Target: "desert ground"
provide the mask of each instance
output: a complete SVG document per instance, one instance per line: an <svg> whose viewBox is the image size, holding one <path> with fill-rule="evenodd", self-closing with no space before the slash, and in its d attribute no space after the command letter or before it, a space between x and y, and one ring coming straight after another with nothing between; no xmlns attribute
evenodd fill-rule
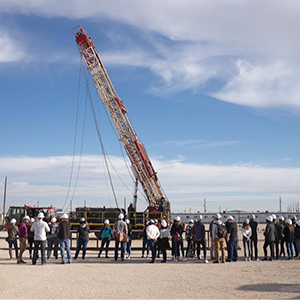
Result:
<svg viewBox="0 0 300 300"><path fill-rule="evenodd" d="M28 264L20 265L16 264L16 260L9 260L6 239L6 232L0 232L0 280L1 284L0 299L296 299L300 298L300 280L298 274L300 260L289 261L285 259L271 262L260 261L246 262L243 257L243 251L239 251L240 261L222 264L208 264L198 263L196 259L189 259L185 262L181 261L176 263L169 261L165 264L160 264L161 258L154 264L149 264L147 258L141 259L141 251L134 251L130 260L113 262L113 250L109 254L110 258L97 258L97 251L88 250L86 259L82 261L81 256L70 264L60 265L60 259L56 260L51 257L43 267L39 259L36 266L31 264L27 249L23 258ZM141 247L141 240L135 240L132 246ZM260 256L262 256L262 242L259 246ZM90 241L91 245L96 242Z"/></svg>

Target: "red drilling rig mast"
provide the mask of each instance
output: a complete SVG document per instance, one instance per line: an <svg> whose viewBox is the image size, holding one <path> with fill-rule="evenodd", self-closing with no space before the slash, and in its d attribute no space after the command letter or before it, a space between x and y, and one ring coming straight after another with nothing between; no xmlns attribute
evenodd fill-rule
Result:
<svg viewBox="0 0 300 300"><path fill-rule="evenodd" d="M133 128L127 115L127 110L123 102L118 96L116 92L100 57L91 39L83 28L79 25L72 29L74 35L82 56L86 63L88 71L91 73L96 88L103 103L107 108L119 136L120 140L123 144L127 154L131 162L131 167L136 181L141 183L143 189L148 200L150 213L153 212L164 212L164 215L170 214L170 205L161 188L158 181L157 174L154 169L146 151L143 145L139 140L137 135ZM136 209L136 199L134 205Z"/></svg>

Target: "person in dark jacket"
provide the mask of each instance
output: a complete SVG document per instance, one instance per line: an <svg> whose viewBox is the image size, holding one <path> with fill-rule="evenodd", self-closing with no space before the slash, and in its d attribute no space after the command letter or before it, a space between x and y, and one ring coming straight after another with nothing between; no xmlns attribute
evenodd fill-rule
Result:
<svg viewBox="0 0 300 300"><path fill-rule="evenodd" d="M180 240L182 241L182 234L184 230L184 229L180 221L180 217L178 216L176 216L174 220L174 222L171 228L170 233L172 237L172 251L173 261L176 262L178 261L180 254L179 250ZM186 261L186 259L184 256L184 249L183 251L183 261Z"/></svg>
<svg viewBox="0 0 300 300"><path fill-rule="evenodd" d="M282 227L279 222L279 221L280 220L276 221L277 218L275 214L273 214L272 217L273 217L273 221L275 228L275 257L277 261L279 259L280 251L279 246L281 242L282 236Z"/></svg>
<svg viewBox="0 0 300 300"><path fill-rule="evenodd" d="M78 257L79 253L82 247L82 258L84 261L86 253L87 245L89 241L89 237L90 229L89 225L86 224L86 222L85 218L81 218L80 221L80 225L77 230L78 236L77 243L77 247L76 252L74 257L75 261Z"/></svg>
<svg viewBox="0 0 300 300"><path fill-rule="evenodd" d="M200 251L201 245L202 245L204 257L204 263L208 263L208 261L206 258L206 246L205 231L205 227L203 223L202 222L202 217L200 214L197 221L192 228L192 233L196 236L197 250L197 254L198 262L201 262L200 257Z"/></svg>
<svg viewBox="0 0 300 300"><path fill-rule="evenodd" d="M284 234L283 231L284 233L285 224L285 220L283 216L280 216L279 219L279 224L281 227L281 235L280 239L281 237L280 245L281 243L280 252L280 258L283 255L285 258L285 246L284 248L285 240Z"/></svg>
<svg viewBox="0 0 300 300"><path fill-rule="evenodd" d="M9 252L10 260L12 260L12 246L14 246L16 259L18 259L18 248L17 241L19 233L18 227L16 225L17 220L13 218L10 222L12 224L7 228L8 236L6 239L9 245Z"/></svg>
<svg viewBox="0 0 300 300"><path fill-rule="evenodd" d="M31 226L34 224L35 220L34 218L31 218L29 223L27 225L28 242L29 247L29 251L30 259L32 259L32 254L34 242L34 234L35 233L31 232Z"/></svg>
<svg viewBox="0 0 300 300"><path fill-rule="evenodd" d="M268 260L267 255L267 248L270 247L271 255L272 256L268 259L271 261L274 260L274 252L275 234L275 227L273 223L273 219L272 216L268 216L266 219L266 223L267 223L264 234L265 238L265 242L263 247L264 251L264 256L265 256L263 260Z"/></svg>
<svg viewBox="0 0 300 300"><path fill-rule="evenodd" d="M230 261L236 262L238 259L238 251L237 247L238 241L237 231L238 233L237 225L234 221L233 217L229 218L228 218L226 230L227 230L226 238L227 244L229 247L227 262L232 262Z"/></svg>
<svg viewBox="0 0 300 300"><path fill-rule="evenodd" d="M257 245L258 241L258 237L257 232L258 224L255 220L255 216L253 213L250 217L250 223L249 223L251 228L251 232L252 234L250 239L251 241L251 260L259 260L258 257L258 247ZM253 253L255 254L253 259Z"/></svg>
<svg viewBox="0 0 300 300"><path fill-rule="evenodd" d="M297 217L295 216L294 215L291 219L293 227L295 228L296 226L297 221ZM299 255L297 244L296 245L295 240L293 243L295 251L295 257L298 257Z"/></svg>
<svg viewBox="0 0 300 300"><path fill-rule="evenodd" d="M289 218L286 222L286 227L284 228L284 232L286 244L287 252L289 261L290 260L292 260L294 254L293 249L294 235L295 229L293 225L291 220Z"/></svg>
<svg viewBox="0 0 300 300"><path fill-rule="evenodd" d="M47 235L47 244L48 242L47 249L47 259L49 259L50 258L53 246L54 246L54 255L55 259L58 259L58 246L59 242L57 236L58 225L56 223L57 220L54 216L51 220L51 224L49 225L50 231Z"/></svg>
<svg viewBox="0 0 300 300"><path fill-rule="evenodd" d="M62 261L61 263L64 264L66 263L65 251L66 249L67 253L68 263L71 263L72 259L70 247L71 225L68 221L68 214L63 214L61 217L61 221L59 225L58 226L58 232L57 236L59 240L61 253Z"/></svg>
<svg viewBox="0 0 300 300"><path fill-rule="evenodd" d="M300 220L298 220L296 224L295 231L294 239L296 246L297 244L298 253L300 253Z"/></svg>

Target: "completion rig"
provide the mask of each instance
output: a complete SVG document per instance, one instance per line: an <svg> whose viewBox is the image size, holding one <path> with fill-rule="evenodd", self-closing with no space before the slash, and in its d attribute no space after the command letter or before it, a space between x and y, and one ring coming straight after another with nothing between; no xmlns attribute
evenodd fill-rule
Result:
<svg viewBox="0 0 300 300"><path fill-rule="evenodd" d="M144 225L146 220L154 218L159 220L163 219L170 220L170 203L163 191L159 183L158 178L153 166L144 146L140 141L127 115L127 110L123 101L119 98L106 70L99 54L94 44L82 26L78 25L72 31L74 35L81 54L92 77L97 91L103 103L106 107L116 129L118 134L119 139L123 144L131 163L131 169L136 181L136 188L134 197L133 210L136 210L138 182L141 185L149 205L145 212L140 213L136 212L133 214L138 217L137 224ZM78 215L86 215L90 224L88 213L95 215L90 208L87 213L86 209L80 209L75 213ZM103 210L99 210L98 217L107 211ZM100 222L104 221L102 217Z"/></svg>

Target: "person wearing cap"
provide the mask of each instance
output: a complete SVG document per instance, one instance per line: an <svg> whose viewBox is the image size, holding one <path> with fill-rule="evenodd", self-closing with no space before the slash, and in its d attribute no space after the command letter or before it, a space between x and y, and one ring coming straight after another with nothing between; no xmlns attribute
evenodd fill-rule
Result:
<svg viewBox="0 0 300 300"><path fill-rule="evenodd" d="M59 242L57 236L58 226L56 223L57 220L54 216L51 220L51 224L49 225L50 231L47 235L47 259L49 259L50 258L53 246L54 246L54 255L55 259L58 259L58 246Z"/></svg>
<svg viewBox="0 0 300 300"><path fill-rule="evenodd" d="M160 248L162 252L163 258L164 259L160 262L162 263L166 263L167 259L167 252L166 250L170 248L169 240L170 232L169 228L168 227L167 222L163 219L161 222L161 226L159 240Z"/></svg>
<svg viewBox="0 0 300 300"><path fill-rule="evenodd" d="M246 219L243 224L241 231L242 231L243 239L244 252L244 256L246 260L246 261L250 261L251 256L252 256L250 244L250 239L252 234L252 230L250 224L249 225L250 221L247 219ZM248 256L247 253L247 249L245 248L248 248Z"/></svg>
<svg viewBox="0 0 300 300"><path fill-rule="evenodd" d="M152 258L150 262L151 263L155 263L156 253L156 243L160 235L160 232L158 228L155 224L155 222L154 220L150 220L150 224L151 225L147 226L146 232L148 241L148 245L149 243L152 254Z"/></svg>
<svg viewBox="0 0 300 300"><path fill-rule="evenodd" d="M28 237L27 238L29 249L30 260L31 258L32 260L32 253L34 246L33 248L34 242L34 234L35 233L31 232L31 228L33 224L35 221L35 219L34 218L30 218L30 220L27 225L27 233Z"/></svg>
<svg viewBox="0 0 300 300"><path fill-rule="evenodd" d="M251 228L251 260L259 261L258 260L258 236L257 232L258 228L258 224L255 220L256 218L254 214L253 213L250 217L250 221L249 224Z"/></svg>
<svg viewBox="0 0 300 300"><path fill-rule="evenodd" d="M150 222L148 221L147 221L144 228L143 229L142 234L143 238L142 247L142 258L144 258L144 256L145 250L146 250L147 258L149 257L150 247L148 244L147 236L146 231L146 229ZM147 251L146 249L147 248Z"/></svg>
<svg viewBox="0 0 300 300"><path fill-rule="evenodd" d="M202 217L203 216L199 215L197 221L194 225L192 229L193 234L195 237L196 242L197 246L197 254L198 262L201 262L200 258L200 254L201 246L202 246L204 258L203 262L206 263L208 263L208 261L206 257L206 252L207 254L206 248L205 229L205 227L203 223L202 222Z"/></svg>
<svg viewBox="0 0 300 300"><path fill-rule="evenodd" d="M100 250L98 254L98 258L100 258L102 252L105 245L106 245L105 252L105 258L109 258L108 254L110 241L112 237L113 233L112 229L110 226L109 221L107 218L104 222L104 226L102 228L101 226L100 232L101 240L102 238L101 246Z"/></svg>
<svg viewBox="0 0 300 300"><path fill-rule="evenodd" d="M215 231L214 235L215 239L214 238L215 248L216 260L212 263L220 263L220 249L222 254L221 258L223 264L224 262L225 264L225 247L226 239L225 241L226 231L225 224L219 219L218 218L215 224Z"/></svg>
<svg viewBox="0 0 300 300"><path fill-rule="evenodd" d="M267 248L270 247L271 256L269 259L270 261L274 260L274 252L275 234L275 227L273 223L273 218L272 216L268 216L266 219L266 222L267 224L264 232L265 240L263 248L264 250L264 259L262 260L268 260L267 255Z"/></svg>
<svg viewBox="0 0 300 300"><path fill-rule="evenodd" d="M127 225L128 229L128 235L127 250L126 248L127 252L127 259L130 259L131 253L132 236L132 227L130 223L130 220L129 219L125 219L127 220L125 221Z"/></svg>
<svg viewBox="0 0 300 300"><path fill-rule="evenodd" d="M45 233L50 232L50 229L48 225L45 221L43 221L44 216L44 212L40 212L37 217L38 220L32 225L31 230L34 234L34 252L32 260L32 264L35 265L37 260L39 247L41 247L41 259L42 265L46 264L45 254L46 242L47 238Z"/></svg>
<svg viewBox="0 0 300 300"><path fill-rule="evenodd" d="M28 216L24 216L23 221L19 226L19 234L20 250L17 262L19 264L27 263L23 260L22 256L26 249L28 233L27 230L27 224L29 223L30 219L30 217Z"/></svg>
<svg viewBox="0 0 300 300"><path fill-rule="evenodd" d="M228 255L227 262L232 262L230 261L236 262L238 259L238 251L237 247L238 241L238 230L236 222L234 222L234 218L230 216L231 218L228 219L227 226L226 230L227 230L226 238L228 250Z"/></svg>
<svg viewBox="0 0 300 300"><path fill-rule="evenodd" d="M296 245L295 240L293 243L295 251L295 257L298 257L299 255L297 244ZM295 228L297 221L297 217L294 215L291 219L293 227Z"/></svg>
<svg viewBox="0 0 300 300"><path fill-rule="evenodd" d="M180 256L180 253L179 248L182 241L182 234L184 230L183 225L182 227L181 221L179 216L176 216L173 223L171 228L170 233L172 237L172 251L173 261L176 262L177 262ZM183 261L186 261L186 258L184 256L184 249L182 248Z"/></svg>
<svg viewBox="0 0 300 300"><path fill-rule="evenodd" d="M72 262L72 259L70 247L71 228L71 224L68 220L68 214L64 213L61 217L61 221L58 226L58 231L57 236L59 240L61 256L62 259L61 264L65 264L66 263L65 250L67 253L68 264Z"/></svg>
<svg viewBox="0 0 300 300"><path fill-rule="evenodd" d="M78 257L79 253L82 247L82 259L84 260L85 258L87 246L89 239L90 228L85 219L86 218L81 218L80 221L80 225L77 230L78 237L77 240L77 245L76 252L74 257L75 261Z"/></svg>
<svg viewBox="0 0 300 300"><path fill-rule="evenodd" d="M285 239L284 235L283 231L284 233L285 224L285 220L283 216L281 216L277 219L279 219L279 224L281 228L281 238L280 245L281 243L280 252L280 257L283 256L285 257L286 256L285 253Z"/></svg>
<svg viewBox="0 0 300 300"><path fill-rule="evenodd" d="M299 219L296 223L294 235L294 239L296 246L297 244L298 253L300 253L300 221Z"/></svg>
<svg viewBox="0 0 300 300"><path fill-rule="evenodd" d="M115 222L113 228L113 237L115 240L115 253L114 260L117 261L118 257L118 252L120 242L121 244L121 260L124 261L128 237L128 228L126 222L122 219L124 219L124 214L122 213L120 213L118 217L118 221Z"/></svg>
<svg viewBox="0 0 300 300"><path fill-rule="evenodd" d="M284 230L284 234L285 238L287 251L289 261L290 260L292 260L294 255L293 246L295 231L295 229L293 225L291 220L289 218L286 222L286 226Z"/></svg>
<svg viewBox="0 0 300 300"><path fill-rule="evenodd" d="M279 222L279 219L277 222L277 216L274 214L272 215L273 219L273 223L275 227L275 244L274 242L275 250L275 259L277 260L279 259L280 251L279 246L281 242L282 236L282 228Z"/></svg>
<svg viewBox="0 0 300 300"><path fill-rule="evenodd" d="M9 245L9 256L11 261L12 259L12 246L14 246L15 252L15 256L17 260L18 258L18 248L17 241L19 233L19 230L17 226L16 225L17 220L13 218L10 222L12 224L7 228L8 236L6 239Z"/></svg>
<svg viewBox="0 0 300 300"><path fill-rule="evenodd" d="M190 218L189 223L186 227L185 235L187 243L186 256L186 257L190 256L189 257L193 258L195 253L195 248L193 239L194 235L192 229L194 225L194 220Z"/></svg>

